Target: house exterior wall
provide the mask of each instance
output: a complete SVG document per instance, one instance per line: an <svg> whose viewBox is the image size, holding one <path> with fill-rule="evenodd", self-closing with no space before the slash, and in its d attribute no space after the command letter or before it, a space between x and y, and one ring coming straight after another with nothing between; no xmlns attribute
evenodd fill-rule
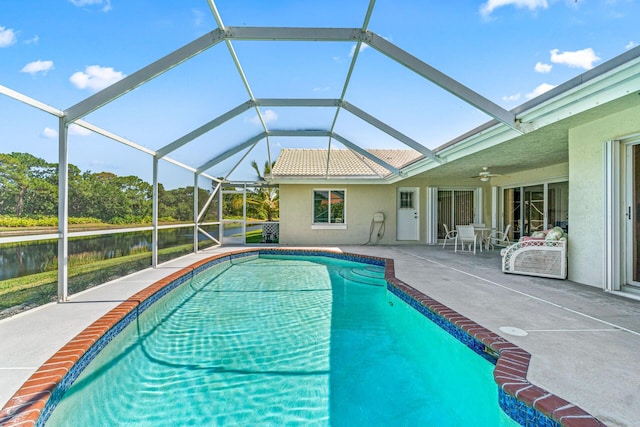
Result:
<svg viewBox="0 0 640 427"><path fill-rule="evenodd" d="M449 182L429 181L425 178L413 177L393 184L383 185L326 185L280 184L279 188L280 218L280 245L335 245L364 244L369 240L372 216L376 212L382 212L385 216L385 235L377 244L413 244L426 242L427 219L426 214L427 186L434 186L450 188L475 188L480 186L478 181L469 185L469 181ZM312 229L313 189L346 189L346 229ZM419 194L420 237L418 241L396 241L397 207L396 203L397 189L401 187L418 187ZM483 185L484 193L483 217L486 224L491 222L490 185Z"/></svg>
<svg viewBox="0 0 640 427"><path fill-rule="evenodd" d="M385 216L385 233L379 244L395 244L396 226L396 185L295 185L281 184L279 188L280 194L280 244L289 245L336 245L363 244L367 242L369 238L372 217L375 212L382 212ZM313 189L346 189L346 195L346 229L312 229ZM421 205L423 195L421 190L420 199Z"/></svg>
<svg viewBox="0 0 640 427"><path fill-rule="evenodd" d="M603 288L604 246L604 156L605 142L640 132L640 106L596 120L584 125L571 129L569 133L569 157L570 161L569 174L569 222L568 271L569 279L581 283Z"/></svg>

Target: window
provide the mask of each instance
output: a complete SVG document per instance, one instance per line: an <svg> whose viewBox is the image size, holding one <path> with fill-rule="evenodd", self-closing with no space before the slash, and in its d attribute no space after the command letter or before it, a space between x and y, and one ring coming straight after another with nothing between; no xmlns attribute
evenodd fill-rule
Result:
<svg viewBox="0 0 640 427"><path fill-rule="evenodd" d="M413 201L414 192L412 191L402 191L400 194L400 209L414 209L414 199Z"/></svg>
<svg viewBox="0 0 640 427"><path fill-rule="evenodd" d="M345 224L345 190L314 190L313 195L313 224Z"/></svg>

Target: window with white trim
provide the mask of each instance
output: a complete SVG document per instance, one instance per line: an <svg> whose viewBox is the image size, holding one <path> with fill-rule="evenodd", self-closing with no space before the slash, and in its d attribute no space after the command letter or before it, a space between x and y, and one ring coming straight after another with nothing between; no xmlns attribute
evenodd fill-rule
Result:
<svg viewBox="0 0 640 427"><path fill-rule="evenodd" d="M338 224L346 224L345 211L346 191L343 189L319 189L313 191L313 225Z"/></svg>

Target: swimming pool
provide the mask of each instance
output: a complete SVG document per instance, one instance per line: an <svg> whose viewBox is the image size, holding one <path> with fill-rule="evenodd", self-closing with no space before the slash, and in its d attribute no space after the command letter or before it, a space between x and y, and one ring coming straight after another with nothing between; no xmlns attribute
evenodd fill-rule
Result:
<svg viewBox="0 0 640 427"><path fill-rule="evenodd" d="M140 293L77 338L49 362L60 363L65 354L76 354L73 365L52 390L51 398L45 400L38 422L62 420L77 425L105 425L105 421L145 424L258 424L375 425L406 424L469 425L509 425L510 421L498 408L496 401L521 423L536 421L534 425L560 425L527 402L527 392L518 400L509 391L514 383L525 384L527 353L393 278L393 261L345 254L291 251L260 250L215 257L162 281ZM296 257L273 261L270 255L285 253ZM491 375L499 352L503 353L493 374L501 389L496 388ZM441 394L454 396L453 405L445 404ZM100 329L105 331L89 344L85 342ZM317 255L329 255L330 263L320 263ZM121 396L124 409L111 406ZM157 396L169 397L169 403L157 403ZM461 422L457 411L473 417ZM382 267L386 265L386 282L380 279ZM353 334L365 323L365 333ZM177 390L180 384L186 385L186 394ZM140 365L133 356L138 355L146 362ZM365 262L364 266L351 265L353 261ZM211 310L213 301L224 303ZM196 303L196 296L204 296L203 302ZM207 332L194 338L193 331ZM448 408L438 416L437 409L441 407ZM82 414L98 418L74 418ZM349 312L341 310L354 302ZM479 389L469 381L482 383ZM276 268L265 275L263 269ZM136 389L141 384L150 386L144 389ZM527 382L527 389L537 389ZM421 333L410 332L418 327Z"/></svg>

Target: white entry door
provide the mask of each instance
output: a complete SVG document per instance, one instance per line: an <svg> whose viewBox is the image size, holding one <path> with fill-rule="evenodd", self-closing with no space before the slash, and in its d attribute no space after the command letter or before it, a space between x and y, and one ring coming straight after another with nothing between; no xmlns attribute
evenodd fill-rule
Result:
<svg viewBox="0 0 640 427"><path fill-rule="evenodd" d="M397 194L397 240L419 240L420 236L419 223L419 192L419 188L415 187L399 187Z"/></svg>

